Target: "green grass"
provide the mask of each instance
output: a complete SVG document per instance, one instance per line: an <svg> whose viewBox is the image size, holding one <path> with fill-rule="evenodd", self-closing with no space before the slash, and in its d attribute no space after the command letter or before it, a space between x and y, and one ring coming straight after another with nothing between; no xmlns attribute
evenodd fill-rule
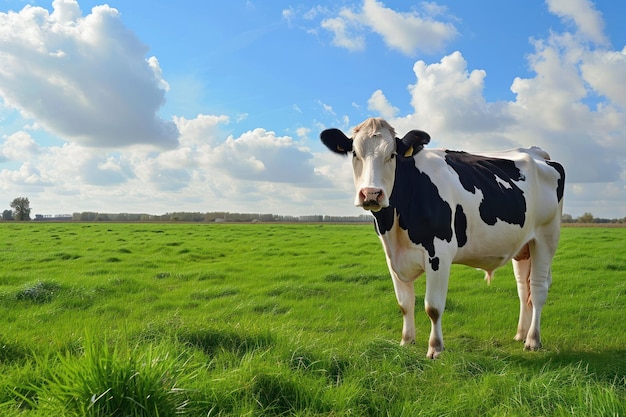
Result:
<svg viewBox="0 0 626 417"><path fill-rule="evenodd" d="M446 351L436 362L425 358L430 323L423 309L424 279L416 283L418 343L407 347L398 346L402 322L380 244L371 225L160 224L0 223L0 416L227 416L234 415L257 416L468 416L626 416L626 254L626 229L565 228L553 267L554 280L542 318L543 350L524 353L521 344L512 340L516 330L518 303L511 267L502 268L488 287L481 271L454 266L443 324Z"/></svg>

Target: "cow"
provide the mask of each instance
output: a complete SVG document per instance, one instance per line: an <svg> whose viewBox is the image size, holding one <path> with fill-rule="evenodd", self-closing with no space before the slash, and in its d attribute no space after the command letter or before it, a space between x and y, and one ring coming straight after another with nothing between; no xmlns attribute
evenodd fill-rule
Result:
<svg viewBox="0 0 626 417"><path fill-rule="evenodd" d="M559 240L564 190L565 172L561 164L550 160L548 153L537 147L476 154L443 149L424 149L431 139L428 133L412 129L401 139L396 137L395 129L385 120L371 117L354 128L352 139L338 129L326 129L320 134L321 141L334 153L352 156L353 177L356 191L355 205L373 213L377 233L382 243L403 320L401 344L415 343L414 309L415 305L414 281L424 273L426 277L425 310L431 322L427 358L435 359L443 352L442 317L445 308L451 264L461 264L484 270L489 282L495 270L512 260L520 304L520 312L515 340L524 341L525 350L536 350L541 347L540 318L552 280L551 265Z"/></svg>

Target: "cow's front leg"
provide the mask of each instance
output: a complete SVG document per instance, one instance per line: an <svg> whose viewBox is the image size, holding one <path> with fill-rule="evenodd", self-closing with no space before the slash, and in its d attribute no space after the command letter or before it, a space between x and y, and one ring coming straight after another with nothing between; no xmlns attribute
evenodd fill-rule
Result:
<svg viewBox="0 0 626 417"><path fill-rule="evenodd" d="M416 334L414 313L415 305L415 298L413 281L402 281L395 272L390 269L397 301L403 316L403 324L401 345L404 345L414 343Z"/></svg>
<svg viewBox="0 0 626 417"><path fill-rule="evenodd" d="M450 266L440 266L438 270L427 270L426 278L425 310L431 321L431 330L429 340L429 347L427 353L427 357L431 359L436 359L444 349L442 329L442 317L445 307L448 287L449 273Z"/></svg>

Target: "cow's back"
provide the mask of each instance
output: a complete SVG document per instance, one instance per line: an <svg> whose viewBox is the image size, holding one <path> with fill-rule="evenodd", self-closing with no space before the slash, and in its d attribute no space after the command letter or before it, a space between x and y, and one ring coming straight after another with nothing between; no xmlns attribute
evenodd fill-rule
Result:
<svg viewBox="0 0 626 417"><path fill-rule="evenodd" d="M492 270L504 264L512 258L533 238L537 226L550 221L560 214L560 202L562 195L563 171L557 163L545 161L548 154L538 148L531 148L492 153L473 154L443 150L422 150L410 160L399 162L391 202L398 214L401 227L407 231L411 241L417 245L428 246L432 256L436 246L437 257L455 263L460 263L488 270Z"/></svg>

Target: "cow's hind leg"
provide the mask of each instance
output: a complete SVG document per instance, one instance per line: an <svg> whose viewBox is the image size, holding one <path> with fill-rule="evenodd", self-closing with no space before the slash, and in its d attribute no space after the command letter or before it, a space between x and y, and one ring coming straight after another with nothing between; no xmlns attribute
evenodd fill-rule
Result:
<svg viewBox="0 0 626 417"><path fill-rule="evenodd" d="M542 309L547 299L548 291L552 281L551 270L551 265L558 243L560 226L555 220L555 223L540 230L535 239L530 242L531 267L530 278L530 296L532 303L532 314L530 326L525 341L525 350L537 350L541 347L540 322Z"/></svg>
<svg viewBox="0 0 626 417"><path fill-rule="evenodd" d="M531 262L530 258L516 260L518 259L513 259L513 268L515 277L517 284L517 288L520 304L520 310L517 331L514 339L518 341L525 341L530 327L532 314L532 303L530 295L530 282Z"/></svg>

